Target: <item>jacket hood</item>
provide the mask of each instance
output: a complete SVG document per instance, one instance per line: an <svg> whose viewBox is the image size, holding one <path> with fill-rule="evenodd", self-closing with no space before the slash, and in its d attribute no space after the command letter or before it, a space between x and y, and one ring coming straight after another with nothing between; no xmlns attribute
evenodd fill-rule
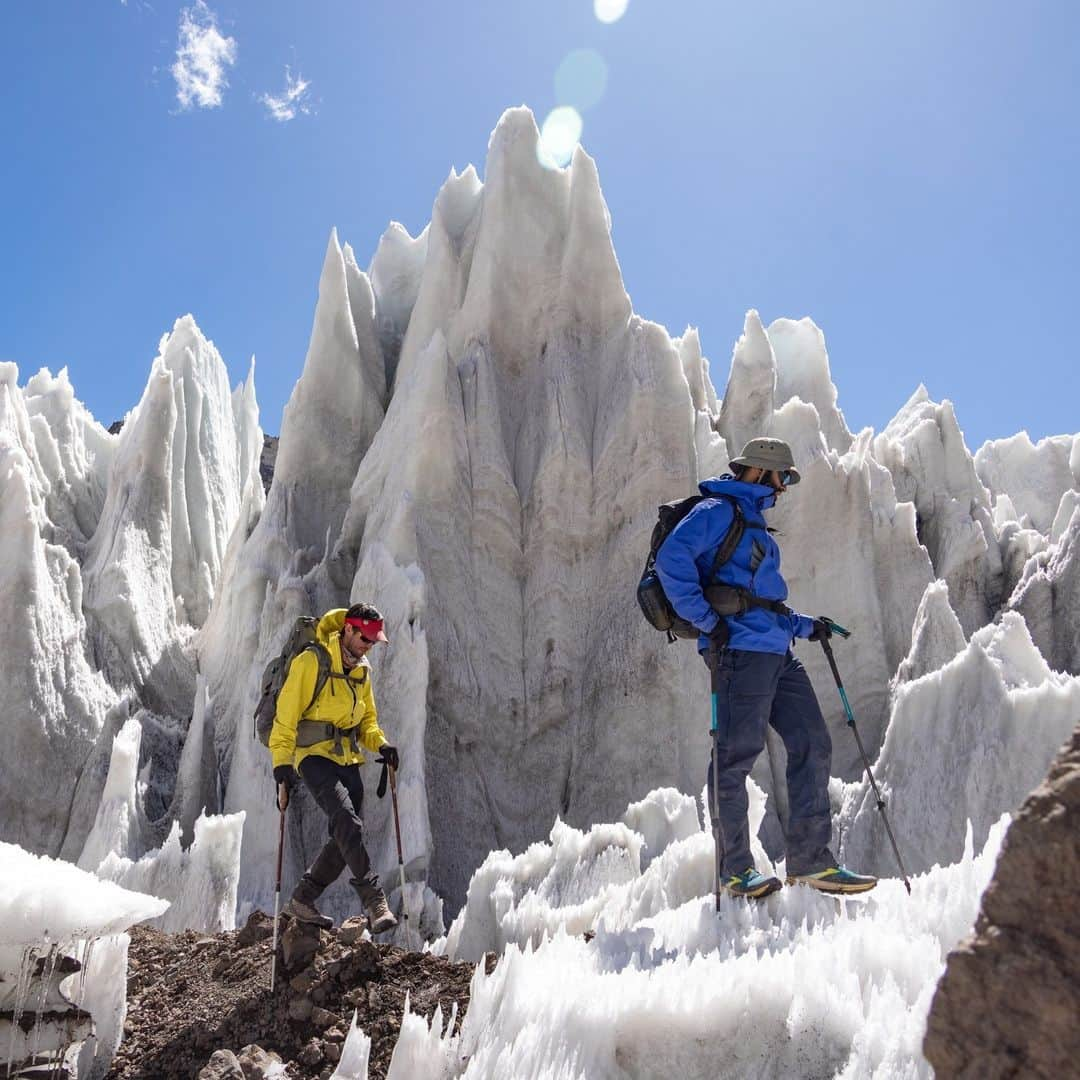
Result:
<svg viewBox="0 0 1080 1080"><path fill-rule="evenodd" d="M737 498L741 502L760 512L775 506L776 495L771 486L741 481L730 474L724 474L720 476L704 480L699 483L699 491L706 496L725 496Z"/></svg>
<svg viewBox="0 0 1080 1080"><path fill-rule="evenodd" d="M347 608L331 609L321 617L316 627L316 639L325 646L329 645L331 637L336 634L340 634L344 626L345 617L347 612Z"/></svg>

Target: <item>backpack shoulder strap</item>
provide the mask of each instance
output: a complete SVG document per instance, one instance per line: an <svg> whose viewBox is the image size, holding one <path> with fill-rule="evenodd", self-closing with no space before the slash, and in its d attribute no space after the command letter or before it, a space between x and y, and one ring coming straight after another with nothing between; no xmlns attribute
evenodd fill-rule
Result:
<svg viewBox="0 0 1080 1080"><path fill-rule="evenodd" d="M308 642L302 651L314 651L317 663L317 674L315 686L311 699L304 711L305 714L315 703L325 686L331 674L331 661L329 653L326 648L317 642Z"/></svg>
<svg viewBox="0 0 1080 1080"><path fill-rule="evenodd" d="M745 531L746 524L744 515L737 500L727 495L716 496L725 499L731 507L733 512L733 521L717 550L712 563L708 577L710 582L714 579L721 566L731 559Z"/></svg>

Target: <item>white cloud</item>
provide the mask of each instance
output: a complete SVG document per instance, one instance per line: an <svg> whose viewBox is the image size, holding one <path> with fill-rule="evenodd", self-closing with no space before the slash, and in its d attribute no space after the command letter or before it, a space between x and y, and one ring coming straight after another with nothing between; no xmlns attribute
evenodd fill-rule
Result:
<svg viewBox="0 0 1080 1080"><path fill-rule="evenodd" d="M305 114L310 112L309 98L307 94L310 83L300 75L293 77L287 65L285 70L286 84L285 91L281 95L262 94L259 99L266 107L273 118L281 123L292 120L298 112Z"/></svg>
<svg viewBox="0 0 1080 1080"><path fill-rule="evenodd" d="M182 109L220 107L223 91L228 85L225 71L236 61L237 45L235 38L223 36L217 28L216 16L211 12L204 0L196 0L195 4L181 12L176 60L171 69L177 86L177 98Z"/></svg>

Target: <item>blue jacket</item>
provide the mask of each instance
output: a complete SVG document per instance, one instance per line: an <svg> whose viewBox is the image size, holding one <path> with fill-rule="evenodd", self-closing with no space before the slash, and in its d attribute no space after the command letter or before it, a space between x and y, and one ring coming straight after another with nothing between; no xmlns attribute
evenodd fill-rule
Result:
<svg viewBox="0 0 1080 1080"><path fill-rule="evenodd" d="M740 587L763 599L786 601L789 591L780 570L780 548L767 530L762 512L775 504L775 494L770 486L740 481L726 475L703 481L698 488L706 497L674 528L657 553L656 570L668 598L678 615L695 625L702 634L698 647L704 649L708 644L708 636L721 618L710 606L702 591L705 584L719 583ZM725 616L730 636L728 646L733 649L780 654L786 653L795 637L809 637L814 620L802 614L782 615L764 608L752 608L742 616ZM730 560L720 567L713 582L705 581L717 551L735 518L729 501L719 495L737 498L745 519L745 531Z"/></svg>

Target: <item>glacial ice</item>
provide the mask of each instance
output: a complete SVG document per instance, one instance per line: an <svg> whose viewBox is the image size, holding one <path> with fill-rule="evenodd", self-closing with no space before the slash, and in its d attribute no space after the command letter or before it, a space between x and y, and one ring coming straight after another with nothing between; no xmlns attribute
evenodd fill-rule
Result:
<svg viewBox="0 0 1080 1080"><path fill-rule="evenodd" d="M994 492L1008 497L1022 524L1028 524L1044 534L1049 531L1063 495L1080 485L1080 440L1075 436L1065 435L1044 439L1033 445L1026 431L1010 437L986 442L975 455L974 466L982 482Z"/></svg>
<svg viewBox="0 0 1080 1080"><path fill-rule="evenodd" d="M102 1076L119 1044L126 1001L127 928L135 923L164 914L168 901L119 887L65 862L31 854L16 845L0 842L0 1015L0 1060L6 1064L62 1053L72 1040L65 1020L41 1016L46 1013L67 1014L74 1006L89 1014L94 1029L71 1023L77 1038L85 1038L79 1058L79 1077ZM64 956L77 960L82 968L65 979L55 978ZM40 1015L30 1032L24 1032L18 1021L24 1012ZM40 966L45 978L34 978L33 971Z"/></svg>
<svg viewBox="0 0 1080 1080"><path fill-rule="evenodd" d="M195 688L195 669L187 650L213 599L223 556L243 501L262 498L257 466L261 445L252 373L243 387L231 394L221 357L187 315L163 338L144 396L117 436L104 431L75 398L66 373L39 372L20 390L15 364L0 364L0 587L10 610L0 629L0 677L14 699L6 753L0 757L0 817L3 839L37 851L77 858L91 824L104 780L113 737L129 714L143 706L187 724Z"/></svg>
<svg viewBox="0 0 1080 1080"><path fill-rule="evenodd" d="M1023 619L1009 611L999 621L977 630L964 650L937 670L896 687L890 725L873 772L886 799L894 832L903 839L903 852L908 871L914 874L961 858L965 821L973 828L975 844L981 847L1003 809L1016 808L1045 775L1046 768L1080 717L1080 677L1053 672L1035 647ZM839 823L843 833L842 857L873 872L895 874L895 867L871 790L865 782L851 787Z"/></svg>
<svg viewBox="0 0 1080 1080"><path fill-rule="evenodd" d="M114 741L112 758L98 813L79 860L79 866L123 887L169 900L169 909L152 923L166 931L194 930L209 933L235 928L243 814L198 816L192 824L192 835L186 847L181 846L181 819L173 820L169 833L159 848L150 849L152 835L141 806L145 786L138 769L142 727L135 716L127 721Z"/></svg>
<svg viewBox="0 0 1080 1080"><path fill-rule="evenodd" d="M250 734L258 677L295 617L364 598L383 608L392 644L373 659L381 723L401 750L400 798L409 912L432 934L451 916L447 950L507 949L493 976L480 976L460 1046L469 1075L489 1075L513 1056L543 1075L611 1075L617 1059L640 1073L706 1068L658 1035L650 1011L707 1047L723 1034L745 1032L764 1076L795 1067L887 1076L923 1073L917 1038L944 950L967 930L996 849L999 822L1039 779L1077 711L1080 668L1080 436L999 439L970 454L954 406L919 387L883 431L848 431L821 331L809 319L763 322L749 311L721 388L692 327L678 337L634 313L623 284L595 164L580 147L566 170L540 166L532 114L515 108L495 128L484 174L451 172L419 237L391 225L366 271L334 232L327 243L307 359L284 416L274 482L263 496L254 370L231 392L222 358L187 315L163 338L143 396L114 436L79 403L66 373L37 372L20 388L14 364L0 364L0 674L11 698L0 765L0 839L71 860L174 900L164 923L213 929L272 901L276 824L268 755ZM632 595L659 503L690 492L762 430L791 441L804 480L775 510L793 606L855 630L835 653L919 894L940 909L916 926L893 876L869 900L834 908L787 890L756 915L725 906L718 924L709 910L711 844L689 795L701 789L707 752L707 674L690 646L670 647L639 618ZM896 874L821 649L799 642L833 736L838 847L857 865ZM783 861L784 748L772 738L752 777L762 860ZM324 818L302 792L289 812L285 882L289 890L326 835ZM373 859L386 884L397 887L397 857L388 803L369 796L363 808ZM353 913L356 902L343 879L323 899L331 914ZM736 978L747 982L742 1015L718 991ZM838 991L795 976L821 963ZM424 1024L409 1044L419 1048L450 1037ZM612 1028L603 1047L585 1032L601 1019ZM564 1007L554 996L566 982L576 984Z"/></svg>
<svg viewBox="0 0 1080 1080"><path fill-rule="evenodd" d="M423 1062L422 1075L432 1078L522 1076L568 1080L602 1077L820 1076L930 1077L932 1073L920 1050L927 1009L948 950L968 931L997 856L1008 818L993 826L981 854L975 855L970 827L957 862L914 877L911 898L896 879L885 881L868 897L836 900L802 887L787 888L757 906L724 895L717 913L711 891L712 839L699 825L685 836L685 796L659 791L626 812L658 839L648 866L641 862L643 837L617 825L595 825L587 834L558 823L548 839L516 857L494 852L475 875L468 901L435 951L477 960L494 947L501 960L489 976L479 961L471 988L470 1007L459 1031L409 1018L393 1061Z"/></svg>

